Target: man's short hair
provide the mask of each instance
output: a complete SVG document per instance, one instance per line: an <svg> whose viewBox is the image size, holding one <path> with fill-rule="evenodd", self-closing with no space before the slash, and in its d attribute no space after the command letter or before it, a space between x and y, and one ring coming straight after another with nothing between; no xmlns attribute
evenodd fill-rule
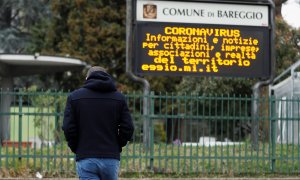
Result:
<svg viewBox="0 0 300 180"><path fill-rule="evenodd" d="M88 70L86 78L87 77L88 78L91 74L92 73L98 71L106 72L108 71L104 68L99 66L94 66L92 67Z"/></svg>

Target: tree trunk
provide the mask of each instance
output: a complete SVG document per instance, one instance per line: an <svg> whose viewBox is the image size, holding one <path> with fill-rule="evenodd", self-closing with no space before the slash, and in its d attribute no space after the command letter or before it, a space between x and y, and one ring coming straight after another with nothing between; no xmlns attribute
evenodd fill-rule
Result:
<svg viewBox="0 0 300 180"><path fill-rule="evenodd" d="M289 0L273 0L275 4L275 16L278 17L282 17L282 13L281 12L282 8L282 4L288 1Z"/></svg>

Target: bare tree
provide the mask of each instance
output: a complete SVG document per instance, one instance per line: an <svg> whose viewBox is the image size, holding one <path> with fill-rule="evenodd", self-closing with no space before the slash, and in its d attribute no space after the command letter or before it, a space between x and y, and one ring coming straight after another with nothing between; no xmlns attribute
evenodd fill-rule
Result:
<svg viewBox="0 0 300 180"><path fill-rule="evenodd" d="M282 12L281 14L282 8L282 4L288 1L289 0L273 0L275 4L275 13L276 17L282 17Z"/></svg>

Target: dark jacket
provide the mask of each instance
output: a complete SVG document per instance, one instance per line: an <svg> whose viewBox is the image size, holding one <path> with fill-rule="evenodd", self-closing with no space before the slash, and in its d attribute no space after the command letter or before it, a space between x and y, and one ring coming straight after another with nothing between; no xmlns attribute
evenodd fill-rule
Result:
<svg viewBox="0 0 300 180"><path fill-rule="evenodd" d="M63 127L62 126L69 147L76 155L77 160L84 158L109 158L120 159L120 153L122 149L132 137L134 129L131 116L126 103L124 95L117 91L112 78L108 73L97 71L92 73L86 81L84 86L81 88L72 92L68 97L64 114Z"/></svg>

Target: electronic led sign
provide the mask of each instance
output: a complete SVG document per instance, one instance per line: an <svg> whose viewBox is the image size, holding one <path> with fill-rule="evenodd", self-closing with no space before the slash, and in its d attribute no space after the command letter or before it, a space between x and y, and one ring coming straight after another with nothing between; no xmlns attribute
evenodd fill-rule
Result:
<svg viewBox="0 0 300 180"><path fill-rule="evenodd" d="M141 75L197 75L241 77L269 77L271 72L270 53L270 35L268 11L268 6L258 5L234 5L230 4L168 1L137 1L136 8L136 13L134 65L135 73Z"/></svg>

